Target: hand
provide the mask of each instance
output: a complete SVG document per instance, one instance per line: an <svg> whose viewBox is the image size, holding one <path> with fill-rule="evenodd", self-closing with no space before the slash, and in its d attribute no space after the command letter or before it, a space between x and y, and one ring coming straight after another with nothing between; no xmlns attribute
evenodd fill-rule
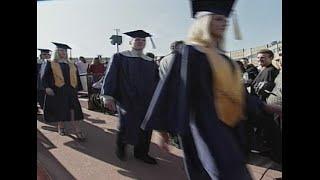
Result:
<svg viewBox="0 0 320 180"><path fill-rule="evenodd" d="M160 132L160 134L162 138L160 144L160 148L164 150L166 152L170 152L169 149L169 137L168 133Z"/></svg>
<svg viewBox="0 0 320 180"><path fill-rule="evenodd" d="M267 104L269 105L265 105L265 111L269 112L270 113L274 113L282 117L282 106L274 104Z"/></svg>
<svg viewBox="0 0 320 180"><path fill-rule="evenodd" d="M104 103L106 108L111 111L114 112L116 112L116 106L114 100L110 99L109 100L105 100Z"/></svg>
<svg viewBox="0 0 320 180"><path fill-rule="evenodd" d="M47 95L54 96L55 95L54 91L50 88L46 88L45 91Z"/></svg>

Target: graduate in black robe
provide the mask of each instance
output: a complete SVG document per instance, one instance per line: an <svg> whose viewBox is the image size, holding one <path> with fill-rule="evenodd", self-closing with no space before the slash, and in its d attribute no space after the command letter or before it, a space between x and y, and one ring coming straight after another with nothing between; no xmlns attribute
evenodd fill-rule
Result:
<svg viewBox="0 0 320 180"><path fill-rule="evenodd" d="M42 79L42 82L46 92L45 100L44 113L44 120L47 122L58 122L58 130L60 135L66 135L63 122L72 121L73 125L75 129L75 134L79 140L84 140L84 135L81 130L77 121L83 120L84 118L80 103L78 99L77 92L82 89L79 74L75 65L67 60L67 51L70 47L66 45L58 43L53 43L57 46L57 50L55 52L53 61L49 62L48 60Z"/></svg>
<svg viewBox="0 0 320 180"><path fill-rule="evenodd" d="M145 46L145 38L151 36L150 34L140 30L124 33L133 38L131 42L132 50L124 51L113 55L109 64L105 77L101 91L102 96L104 96L106 107L111 110L115 110L115 106L114 102L116 101L118 108L118 112L120 115L120 124L117 139L117 146L116 155L122 160L124 160L126 155L125 151L126 149L126 144L134 145L134 157L141 160L144 162L151 164L156 164L156 160L148 155L152 131L144 131L140 129L140 125L144 117L148 107L159 78L158 73L158 66L151 58L143 54L143 50Z"/></svg>
<svg viewBox="0 0 320 180"><path fill-rule="evenodd" d="M159 83L154 94L144 120L141 126L144 130L149 130L153 129L166 132L179 134L184 154L184 160L188 179L193 180L207 180L211 179L228 180L249 180L251 177L246 167L244 154L241 148L243 144L243 135L241 118L246 114L257 112L259 110L273 110L264 104L257 98L246 96L243 86L240 81L241 76L239 68L236 64L226 57L223 52L219 52L219 38L223 37L223 31L217 31L217 29L223 29L232 6L228 1L221 1L217 4L213 1L204 2L192 1L194 14L199 11L207 11L205 14L197 13L195 21L191 28L187 43L188 45L183 48L181 55L176 54L170 63L168 74ZM210 40L202 35L215 34ZM212 32L208 32L210 28Z"/></svg>
<svg viewBox="0 0 320 180"><path fill-rule="evenodd" d="M51 57L51 53L50 55L51 50L47 49L38 49L40 52L40 58L38 63L37 61L37 99L39 104L42 110L44 106L45 89L42 84L41 79L42 75L43 77L44 70L48 59L49 60Z"/></svg>

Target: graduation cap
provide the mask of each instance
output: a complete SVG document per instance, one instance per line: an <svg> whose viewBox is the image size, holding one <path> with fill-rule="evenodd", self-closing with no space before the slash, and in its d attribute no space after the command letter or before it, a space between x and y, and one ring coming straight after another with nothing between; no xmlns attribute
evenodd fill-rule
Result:
<svg viewBox="0 0 320 180"><path fill-rule="evenodd" d="M122 34L125 34L133 38L143 38L150 37L150 38L152 45L153 49L155 49L156 48L152 38L152 35L142 30L134 30L136 31L132 31L124 33Z"/></svg>
<svg viewBox="0 0 320 180"><path fill-rule="evenodd" d="M42 53L50 53L51 51L52 50L46 49L39 49L41 48L37 49Z"/></svg>
<svg viewBox="0 0 320 180"><path fill-rule="evenodd" d="M70 49L70 59L71 57L71 49L73 49L69 46L65 44L55 42L51 42L55 45L56 45L57 48L65 49L66 50Z"/></svg>
<svg viewBox="0 0 320 180"><path fill-rule="evenodd" d="M192 16L195 17L198 12L206 11L207 12L211 12L211 13L224 15L227 17L229 17L231 11L235 0L191 0L192 12Z"/></svg>
<svg viewBox="0 0 320 180"><path fill-rule="evenodd" d="M206 15L215 14L223 15L227 17L229 17L232 11L233 11L233 7L235 2L235 0L191 0L192 13L192 17L195 18L199 18ZM235 39L239 40L243 39L241 37L239 26L237 20L236 14L234 12L233 15L233 28L234 26Z"/></svg>
<svg viewBox="0 0 320 180"><path fill-rule="evenodd" d="M55 46L56 45L57 48L66 49L67 50L68 49L72 49L72 48L65 44L60 43L52 42Z"/></svg>

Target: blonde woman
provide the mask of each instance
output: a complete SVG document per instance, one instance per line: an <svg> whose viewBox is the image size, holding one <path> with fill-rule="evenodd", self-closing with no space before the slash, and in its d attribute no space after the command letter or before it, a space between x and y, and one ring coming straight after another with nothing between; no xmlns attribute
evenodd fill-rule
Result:
<svg viewBox="0 0 320 180"><path fill-rule="evenodd" d="M44 112L44 118L46 122L58 122L58 131L60 135L64 136L66 134L64 126L64 122L71 121L75 130L75 134L79 140L84 140L85 138L83 133L80 128L78 121L83 120L83 114L80 103L77 96L77 91L82 89L78 72L76 66L72 63L68 61L67 50L71 48L64 44L54 43L57 47L54 53L53 61L47 63L42 80L46 92Z"/></svg>
<svg viewBox="0 0 320 180"><path fill-rule="evenodd" d="M227 24L227 18L229 15L234 1L210 0L212 1L192 1L193 12L195 19L190 29L187 41L188 45L184 47L180 56L178 55L170 62L168 73L160 81L154 94L144 120L142 123L141 128L145 130L155 129L161 131L164 139L162 146L167 150L168 136L165 132L174 133L179 134L182 147L184 154L185 167L187 174L189 180L205 180L209 179L230 180L248 180L252 179L246 167L244 154L241 148L242 142L240 131L241 129L241 121L247 113L251 113L261 109L269 111L276 111L272 106L267 106L257 99L247 98L241 80L241 73L238 65L225 56L223 50L223 37Z"/></svg>

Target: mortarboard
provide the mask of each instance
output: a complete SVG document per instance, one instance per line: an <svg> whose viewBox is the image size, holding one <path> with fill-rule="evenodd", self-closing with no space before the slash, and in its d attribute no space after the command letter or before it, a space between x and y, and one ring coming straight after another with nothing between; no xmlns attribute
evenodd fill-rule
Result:
<svg viewBox="0 0 320 180"><path fill-rule="evenodd" d="M52 50L46 49L39 49L41 48L37 49L42 53L50 53L51 51Z"/></svg>
<svg viewBox="0 0 320 180"><path fill-rule="evenodd" d="M69 57L71 60L71 49L73 49L69 46L65 44L60 43L52 42L55 46L56 45L57 48L65 49L66 50L70 49L70 57Z"/></svg>
<svg viewBox="0 0 320 180"><path fill-rule="evenodd" d="M201 17L205 15L214 14L225 15L223 16L229 17L232 11L233 11L233 7L236 0L191 0L191 3L192 17L197 18ZM236 14L234 12L233 15L233 26L235 35L235 39L239 40L242 39L241 36L239 26L237 20Z"/></svg>
<svg viewBox="0 0 320 180"><path fill-rule="evenodd" d="M197 12L208 11L206 12L211 12L211 13L224 15L227 17L229 17L230 13L232 10L233 5L235 1L236 0L191 0L192 11L192 15L194 18L197 14Z"/></svg>
<svg viewBox="0 0 320 180"><path fill-rule="evenodd" d="M124 33L122 34L125 34L133 38L143 38L150 37L150 39L154 50L156 48L152 38L152 35L142 30L134 30L136 31L132 31Z"/></svg>
<svg viewBox="0 0 320 180"><path fill-rule="evenodd" d="M52 42L55 46L56 45L57 48L66 49L72 49L72 48L65 44L60 43Z"/></svg>
<svg viewBox="0 0 320 180"><path fill-rule="evenodd" d="M148 33L142 30L134 30L136 31L132 31L124 33L122 34L125 34L133 38L138 38L136 37L140 38L143 38L150 37L152 36Z"/></svg>

